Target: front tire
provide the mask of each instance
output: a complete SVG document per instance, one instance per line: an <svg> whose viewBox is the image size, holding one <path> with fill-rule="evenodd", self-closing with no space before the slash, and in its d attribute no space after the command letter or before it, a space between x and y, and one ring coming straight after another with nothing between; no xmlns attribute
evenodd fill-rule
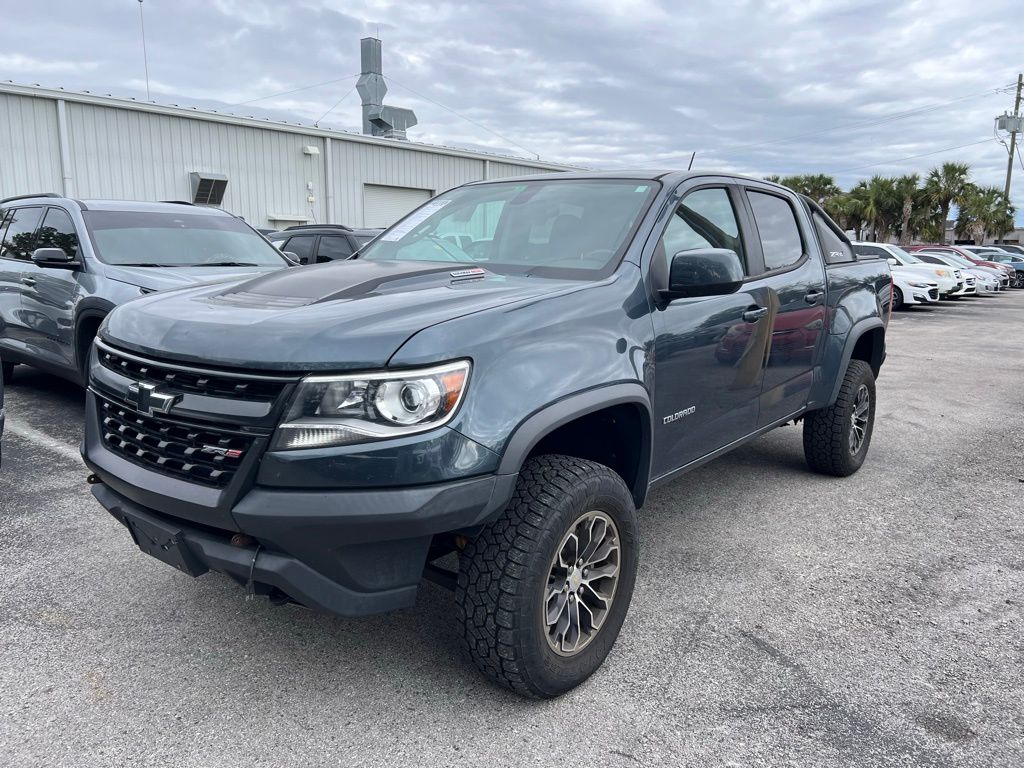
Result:
<svg viewBox="0 0 1024 768"><path fill-rule="evenodd" d="M904 299L903 294L900 288L896 286L893 287L892 302L892 310L895 311L902 309L904 306Z"/></svg>
<svg viewBox="0 0 1024 768"><path fill-rule="evenodd" d="M552 699L579 685L600 667L617 638L631 599L637 571L637 523L632 496L619 475L602 464L566 456L552 455L533 458L523 466L513 497L502 514L487 526L461 552L456 601L465 648L483 675L523 696Z"/></svg>
<svg viewBox="0 0 1024 768"><path fill-rule="evenodd" d="M871 367L864 361L852 360L848 367L836 402L829 407L809 413L804 419L803 438L805 458L810 468L818 473L842 477L851 475L859 469L865 460L872 435L875 410L875 381Z"/></svg>

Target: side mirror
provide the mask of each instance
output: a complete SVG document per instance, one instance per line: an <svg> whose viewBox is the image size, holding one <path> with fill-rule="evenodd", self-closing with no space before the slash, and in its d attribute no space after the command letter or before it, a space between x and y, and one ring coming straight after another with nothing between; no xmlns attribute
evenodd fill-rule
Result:
<svg viewBox="0 0 1024 768"><path fill-rule="evenodd" d="M300 257L293 252L284 251L283 254L289 261L296 265L305 265L309 264L310 258L307 256Z"/></svg>
<svg viewBox="0 0 1024 768"><path fill-rule="evenodd" d="M892 266L898 266L901 264L900 263L897 259L893 257L889 257L887 260L889 265Z"/></svg>
<svg viewBox="0 0 1024 768"><path fill-rule="evenodd" d="M673 256L669 271L669 287L660 291L662 297L670 301L677 298L733 294L740 288L744 280L744 269L741 261L736 252L728 249L705 248L678 252Z"/></svg>
<svg viewBox="0 0 1024 768"><path fill-rule="evenodd" d="M32 254L31 259L35 264L41 267L72 269L76 269L81 266L81 262L75 257L68 254L61 248L44 247L36 249Z"/></svg>

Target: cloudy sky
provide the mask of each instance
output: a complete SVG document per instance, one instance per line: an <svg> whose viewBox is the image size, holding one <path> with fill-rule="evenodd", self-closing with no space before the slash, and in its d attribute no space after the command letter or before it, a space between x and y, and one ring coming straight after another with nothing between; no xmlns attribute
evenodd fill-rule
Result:
<svg viewBox="0 0 1024 768"><path fill-rule="evenodd" d="M969 161L979 182L1003 184L1007 153L993 137L993 117L1012 107L1011 85L1024 64L1019 41L1024 14L1018 0L886 2L840 0L676 2L649 0L530 0L461 3L375 0L145 0L150 86L154 101L226 107L240 114L273 114L313 123L342 99L321 124L359 131L359 95L350 92L359 69L359 37L378 34L384 40L384 71L392 79L388 103L415 108L421 124L409 133L416 140L517 154L535 153L546 159L591 167L684 167L696 149L696 168L717 168L756 174L826 172L846 185L875 173L923 172L945 159ZM0 79L123 95L145 95L138 0L37 0L5 15L0 35ZM1024 174L1018 166L1015 200L1024 209Z"/></svg>

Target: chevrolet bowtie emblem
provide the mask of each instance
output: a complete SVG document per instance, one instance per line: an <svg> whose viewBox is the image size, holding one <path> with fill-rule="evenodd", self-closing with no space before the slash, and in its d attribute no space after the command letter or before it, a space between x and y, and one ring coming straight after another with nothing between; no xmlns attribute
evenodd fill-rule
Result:
<svg viewBox="0 0 1024 768"><path fill-rule="evenodd" d="M129 385L126 400L139 411L147 415L164 414L168 413L181 396L158 392L156 385L150 383L138 382Z"/></svg>

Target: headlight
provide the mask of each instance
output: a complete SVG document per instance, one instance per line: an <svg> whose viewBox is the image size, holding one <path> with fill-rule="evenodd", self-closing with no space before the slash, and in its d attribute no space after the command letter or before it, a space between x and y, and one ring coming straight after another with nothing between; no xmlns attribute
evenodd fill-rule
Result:
<svg viewBox="0 0 1024 768"><path fill-rule="evenodd" d="M271 450L283 450L342 445L387 439L434 429L449 421L457 410L468 381L471 363L465 360L429 368L335 376L308 376L301 381L292 399L287 413L277 430Z"/></svg>
<svg viewBox="0 0 1024 768"><path fill-rule="evenodd" d="M915 288L927 288L929 284L921 282L909 282L908 285Z"/></svg>

